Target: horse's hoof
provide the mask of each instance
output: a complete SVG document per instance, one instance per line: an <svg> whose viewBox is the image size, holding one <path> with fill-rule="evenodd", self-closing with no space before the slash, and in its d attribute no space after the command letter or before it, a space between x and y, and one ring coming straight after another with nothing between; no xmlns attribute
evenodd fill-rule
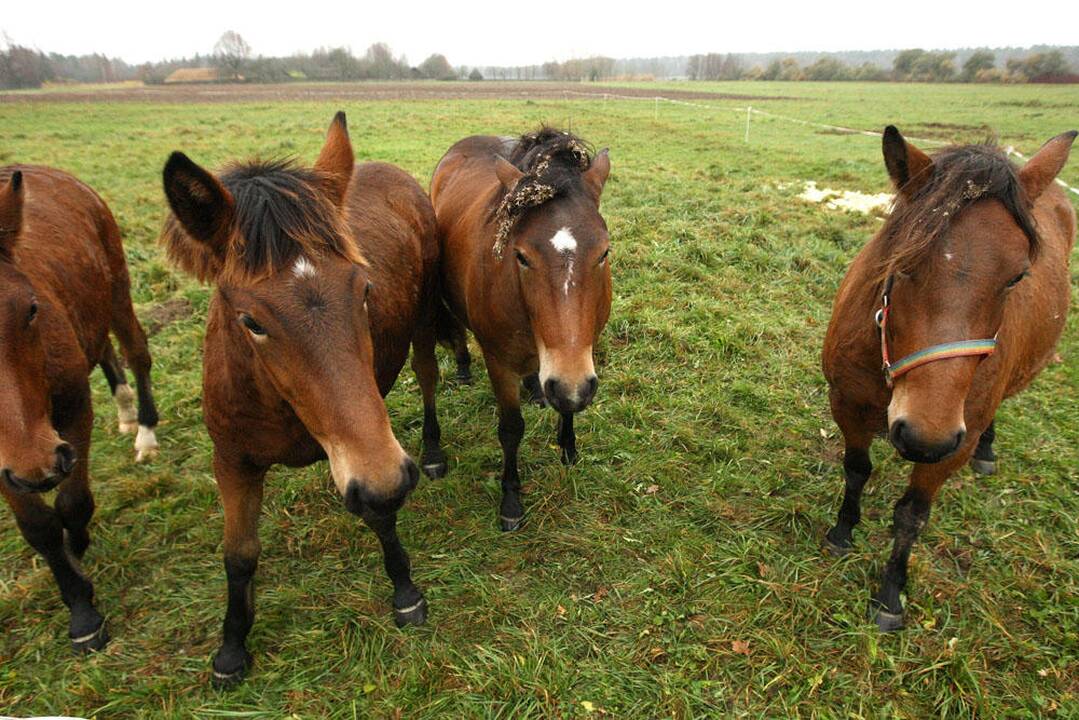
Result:
<svg viewBox="0 0 1079 720"><path fill-rule="evenodd" d="M402 608L394 608L394 616L395 624L400 628L410 625L423 625L427 618L428 613L426 599L421 595L418 601L408 607Z"/></svg>
<svg viewBox="0 0 1079 720"><path fill-rule="evenodd" d="M136 457L135 458L136 463L140 463L148 461L156 457L159 451L159 446L154 429L147 426L140 425L138 431L135 442Z"/></svg>
<svg viewBox="0 0 1079 720"><path fill-rule="evenodd" d="M473 385L473 377L469 369L458 369L455 374L454 377L455 382L460 385Z"/></svg>
<svg viewBox="0 0 1079 720"><path fill-rule="evenodd" d="M974 457L970 462L970 466L976 474L987 476L995 475L996 470L996 462L992 460L985 460Z"/></svg>
<svg viewBox="0 0 1079 720"><path fill-rule="evenodd" d="M880 607L876 607L873 612L873 619L876 623L880 632L889 633L898 631L904 629L903 615L889 612Z"/></svg>
<svg viewBox="0 0 1079 720"><path fill-rule="evenodd" d="M561 455L561 463L566 466L571 466L576 464L578 459L578 454L576 450L568 451L562 448Z"/></svg>
<svg viewBox="0 0 1079 720"><path fill-rule="evenodd" d="M510 532L518 530L522 526L524 518L523 516L512 518L504 516L500 516L500 527L503 532Z"/></svg>
<svg viewBox="0 0 1079 720"><path fill-rule="evenodd" d="M221 662L222 667L218 667L221 659L221 652L219 651L212 664L211 682L214 687L220 689L230 689L239 684L245 677L253 661L251 654L245 650L238 667Z"/></svg>
<svg viewBox="0 0 1079 720"><path fill-rule="evenodd" d="M845 545L833 541L827 533L822 542L822 549L825 554L837 558L844 557L854 550L853 544L849 543Z"/></svg>
<svg viewBox="0 0 1079 720"><path fill-rule="evenodd" d="M439 462L426 463L422 466L424 474L428 476L431 479L439 479L445 476L447 472L447 464L444 460Z"/></svg>
<svg viewBox="0 0 1079 720"><path fill-rule="evenodd" d="M73 651L78 654L85 654L94 651L100 651L106 646L110 638L107 629L106 621L102 619L101 623L96 630L83 636L70 638Z"/></svg>

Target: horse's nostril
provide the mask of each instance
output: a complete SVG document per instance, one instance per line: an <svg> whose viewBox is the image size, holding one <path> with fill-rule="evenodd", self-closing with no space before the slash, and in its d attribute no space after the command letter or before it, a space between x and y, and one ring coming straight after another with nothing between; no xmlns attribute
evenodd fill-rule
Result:
<svg viewBox="0 0 1079 720"><path fill-rule="evenodd" d="M955 437L955 441L953 449L958 449L962 444L965 438L966 433L965 429L957 432Z"/></svg>
<svg viewBox="0 0 1079 720"><path fill-rule="evenodd" d="M543 390L546 397L549 401L555 400L557 389L557 380L550 378L543 383Z"/></svg>
<svg viewBox="0 0 1079 720"><path fill-rule="evenodd" d="M598 379L594 374L586 380L582 394L582 400L587 402L591 400L595 395L598 388Z"/></svg>
<svg viewBox="0 0 1079 720"><path fill-rule="evenodd" d="M60 475L67 475L72 471L77 459L74 449L70 444L64 442L56 446L55 453L56 458L54 468Z"/></svg>

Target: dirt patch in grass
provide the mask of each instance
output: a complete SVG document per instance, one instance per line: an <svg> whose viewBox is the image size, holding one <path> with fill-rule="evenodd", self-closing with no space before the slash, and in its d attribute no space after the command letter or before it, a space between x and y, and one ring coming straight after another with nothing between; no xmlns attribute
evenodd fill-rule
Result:
<svg viewBox="0 0 1079 720"><path fill-rule="evenodd" d="M189 316L193 307L186 298L174 298L153 306L150 310L144 313L142 320L143 327L148 336L153 336L165 327L180 319Z"/></svg>

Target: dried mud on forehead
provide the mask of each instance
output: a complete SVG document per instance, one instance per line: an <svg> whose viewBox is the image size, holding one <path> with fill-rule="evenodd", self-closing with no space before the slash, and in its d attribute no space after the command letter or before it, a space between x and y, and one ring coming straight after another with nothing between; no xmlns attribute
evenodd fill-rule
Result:
<svg viewBox="0 0 1079 720"><path fill-rule="evenodd" d="M211 84L199 85L149 86L119 85L113 89L98 87L80 90L76 84L69 89L52 89L42 92L0 92L0 103L144 102L152 103L190 103L355 100L368 101L435 100L585 99L586 95L602 98L606 94L650 99L659 96L680 100L796 100L792 97L747 95L685 90L605 86L579 83L559 83L542 81L512 82L488 81L451 83L407 82L303 83L235 85Z"/></svg>

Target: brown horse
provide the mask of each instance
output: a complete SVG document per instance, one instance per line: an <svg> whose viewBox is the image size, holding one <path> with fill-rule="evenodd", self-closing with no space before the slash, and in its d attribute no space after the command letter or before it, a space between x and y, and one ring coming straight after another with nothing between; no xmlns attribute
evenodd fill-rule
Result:
<svg viewBox="0 0 1079 720"><path fill-rule="evenodd" d="M137 376L139 396L137 452L142 460L156 451L155 427L158 419L150 388L150 361L145 335L132 310L129 278L118 228L108 207L94 191L65 172L50 168L20 165L0 168L0 492L14 511L19 529L29 544L46 559L70 612L69 636L76 651L102 649L108 641L106 623L93 604L93 585L78 565L90 542L87 526L95 509L87 472L93 413L88 375L97 364L104 368L121 407L121 427L125 426L124 409L130 410L132 394L114 354L108 334L111 326ZM54 507L47 506L41 494L58 486Z"/></svg>
<svg viewBox="0 0 1079 720"><path fill-rule="evenodd" d="M209 311L203 361L204 419L214 444L213 466L224 509L224 553L229 595L222 644L213 661L213 681L224 685L240 680L251 662L244 643L254 620L253 578L260 550L257 528L265 474L271 465L305 466L328 457L333 480L348 510L364 519L381 541L387 573L394 585L393 604L397 625L423 623L427 613L425 598L411 581L409 560L396 534L396 514L419 479L417 468L395 439L383 400L414 346L413 364L424 395L423 466L429 476L442 476L446 467L435 416L434 392L438 373L434 353L433 302L436 296L438 248L435 216L423 189L405 172L384 163L367 163L356 167L343 113L337 113L313 170L285 162L255 162L232 166L217 178L176 151L164 167L164 188L173 212L162 235L171 259L188 272L217 286Z"/></svg>
<svg viewBox="0 0 1079 720"><path fill-rule="evenodd" d="M1064 325L1070 297L1068 262L1076 231L1075 211L1053 180L1066 163L1075 131L1051 139L1022 169L1015 169L999 149L979 145L950 148L929 158L889 126L882 141L885 164L898 192L894 209L882 229L856 257L839 289L824 344L823 369L829 383L832 414L845 438L845 493L836 524L827 534L826 548L839 555L852 548L852 528L859 522L861 493L872 471L868 450L874 435L885 432L901 456L915 463L907 490L894 508L894 546L873 604L874 619L883 631L898 630L904 625L900 593L905 587L910 549L928 520L931 504L944 481L971 458L976 472L994 472L994 416L1002 400L1023 390L1050 360Z"/></svg>
<svg viewBox="0 0 1079 720"><path fill-rule="evenodd" d="M600 196L611 167L606 150L593 156L579 138L548 128L516 139L476 136L456 142L439 162L432 180L432 197L442 239L442 290L452 315L474 333L481 347L499 408L498 434L503 452L501 529L517 530L523 519L516 454L524 429L519 394L521 380L536 374L544 398L561 416L558 441L567 465L577 459L572 416L590 405L598 385L593 362L593 347L609 316L611 297L608 231L599 210Z"/></svg>

